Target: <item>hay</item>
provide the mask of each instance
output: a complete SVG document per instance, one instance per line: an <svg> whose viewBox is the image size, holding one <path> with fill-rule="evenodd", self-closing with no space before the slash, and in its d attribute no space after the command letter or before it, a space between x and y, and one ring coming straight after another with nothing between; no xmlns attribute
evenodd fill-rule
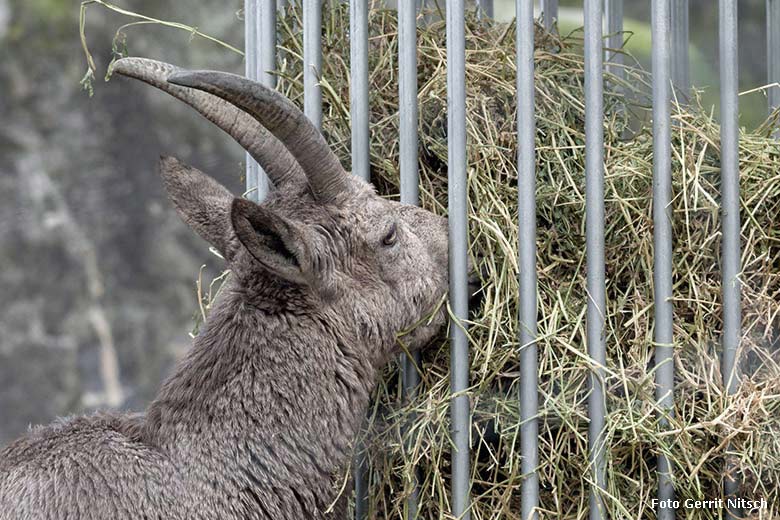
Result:
<svg viewBox="0 0 780 520"><path fill-rule="evenodd" d="M740 141L744 302L742 361L744 379L737 396L724 396L719 368L720 300L719 134L717 122L693 100L687 109L674 111L673 163L675 358L675 416L671 431L659 433L653 386L652 227L652 141L646 113L648 77L635 67L626 67L627 83L608 77L605 107L607 324L607 437L608 507L611 517L653 518L650 506L656 492L656 456L660 449L674 461L677 496L679 500L719 498L727 443L744 475L743 497L767 499L761 518L780 516L780 356L777 351L780 317L780 146L769 138L770 123L753 133L742 133ZM473 431L473 519L519 518L520 471L518 434L517 249L514 26L481 24L471 17L467 24L467 112L471 255L485 267L483 295L470 324L472 403L477 424ZM589 485L587 455L587 381L590 365L585 344L584 150L583 63L579 38L559 39L536 30L537 175L539 303L541 511L548 518L585 518ZM369 505L375 518L401 518L415 464L421 474L421 518L443 518L449 510L448 351L444 340L423 354L423 390L413 402L401 402L398 369L391 366L377 392L366 438L371 461ZM446 106L445 27L438 21L418 30L421 204L439 214L446 213ZM370 21L371 180L391 197L398 193L397 31L394 12L372 11ZM324 130L345 164L349 167L348 9L342 4L324 12ZM281 89L294 99L302 100L300 20L294 11L283 21ZM721 509L681 510L685 518L718 518Z"/></svg>

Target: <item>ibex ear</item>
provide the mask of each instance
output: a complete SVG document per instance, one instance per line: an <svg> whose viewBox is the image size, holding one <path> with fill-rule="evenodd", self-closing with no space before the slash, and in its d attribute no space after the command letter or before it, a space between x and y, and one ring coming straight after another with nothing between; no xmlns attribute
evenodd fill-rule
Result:
<svg viewBox="0 0 780 520"><path fill-rule="evenodd" d="M230 216L234 233L242 245L258 263L271 273L292 283L303 284L308 281L305 273L309 258L304 229L267 208L245 199L237 198L233 200Z"/></svg>
<svg viewBox="0 0 780 520"><path fill-rule="evenodd" d="M171 157L162 157L160 163L160 171L164 185L169 197L183 221L225 256L232 233L229 213L234 196L223 186L206 174Z"/></svg>

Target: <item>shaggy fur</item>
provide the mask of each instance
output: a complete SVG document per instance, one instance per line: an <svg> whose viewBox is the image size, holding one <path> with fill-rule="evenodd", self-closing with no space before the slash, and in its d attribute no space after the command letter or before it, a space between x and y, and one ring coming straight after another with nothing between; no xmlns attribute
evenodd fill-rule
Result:
<svg viewBox="0 0 780 520"><path fill-rule="evenodd" d="M319 519L333 502L348 459L379 370L398 352L396 336L430 314L447 289L447 220L420 209L381 199L367 183L351 176L347 193L334 203L320 204L305 185L277 191L262 206L234 196L210 177L173 159L162 159L161 171L170 199L186 223L222 252L233 274L192 347L144 414L77 417L35 429L0 452L0 518L12 520L75 519L167 519L171 520L222 519ZM404 339L413 349L425 344L444 323L444 311L440 311Z"/></svg>

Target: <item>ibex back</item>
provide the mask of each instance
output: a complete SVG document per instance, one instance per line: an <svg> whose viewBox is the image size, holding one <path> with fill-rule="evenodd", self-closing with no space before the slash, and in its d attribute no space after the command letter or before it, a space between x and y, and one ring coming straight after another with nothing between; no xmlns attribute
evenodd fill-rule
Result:
<svg viewBox="0 0 780 520"><path fill-rule="evenodd" d="M422 321L404 340L413 348L419 348L439 330L446 318L439 305L447 289L447 220L424 210L379 198L369 184L346 173L320 133L292 103L277 93L239 76L217 72L188 72L151 60L128 58L115 63L115 72L145 81L184 101L232 136L261 164L275 188L261 205L234 196L209 176L172 158L161 159L161 175L170 199L183 220L221 253L233 273L192 347L145 413L135 415L103 414L67 419L32 431L0 452L0 518L17 520L62 519L320 519L339 492L333 481L345 468L379 370L398 352L396 334Z"/></svg>

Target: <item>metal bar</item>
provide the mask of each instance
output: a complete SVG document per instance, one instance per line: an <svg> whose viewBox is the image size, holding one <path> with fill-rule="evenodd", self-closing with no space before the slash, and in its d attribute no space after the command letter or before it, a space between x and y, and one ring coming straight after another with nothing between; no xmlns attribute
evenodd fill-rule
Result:
<svg viewBox="0 0 780 520"><path fill-rule="evenodd" d="M667 34L671 33L671 77L679 102L684 101L689 95L691 83L690 76L689 47L689 0L672 0L670 17L671 21L671 30Z"/></svg>
<svg viewBox="0 0 780 520"><path fill-rule="evenodd" d="M322 67L321 36L322 17L321 0L303 0L303 32L304 62L303 71L304 93L304 113L314 124L317 128L321 128L322 116L322 97L319 83Z"/></svg>
<svg viewBox="0 0 780 520"><path fill-rule="evenodd" d="M608 71L621 80L625 78L625 72L623 66L623 54L618 50L622 49L624 43L623 28L623 0L605 0L604 5L606 20L606 26L607 40L606 45L608 49L606 57Z"/></svg>
<svg viewBox="0 0 780 520"><path fill-rule="evenodd" d="M723 216L723 259L724 349L723 376L728 383L727 390L730 395L736 392L738 379L733 375L735 356L741 333L740 317L741 313L741 294L738 276L740 269L739 169L738 146L738 83L737 38L737 0L719 0L720 13L719 28L721 100L721 169Z"/></svg>
<svg viewBox="0 0 780 520"><path fill-rule="evenodd" d="M588 301L587 310L587 342L589 354L594 365L590 376L589 413L589 457L592 481L590 492L590 520L602 520L606 514L601 492L605 489L604 429L606 408L604 396L604 368L606 361L605 315L606 311L604 240L605 226L604 195L603 122L603 58L602 35L602 9L601 0L585 0L584 8L585 12L585 120L586 176L586 248Z"/></svg>
<svg viewBox="0 0 780 520"><path fill-rule="evenodd" d="M354 460L355 468L353 476L354 480L355 496L355 520L365 520L369 518L368 495L368 461L365 452L365 446L361 439L356 449L357 453Z"/></svg>
<svg viewBox="0 0 780 520"><path fill-rule="evenodd" d="M352 173L367 181L370 176L369 131L369 102L368 79L368 0L350 0L350 73L351 77L350 96L351 129L352 147Z"/></svg>
<svg viewBox="0 0 780 520"><path fill-rule="evenodd" d="M277 36L276 23L276 0L260 0L257 24L259 28L256 34L257 44L260 53L255 74L261 83L272 88L276 88L276 77L273 73L277 66L276 60L277 56L276 51ZM263 169L258 165L256 197L258 202L264 200L269 190L269 181Z"/></svg>
<svg viewBox="0 0 780 520"><path fill-rule="evenodd" d="M659 422L660 429L669 429L669 420L673 414L673 397L674 375L673 350L672 258L671 163L670 101L671 65L669 33L670 15L670 0L655 0L652 5L652 38L653 154L654 286L654 336L656 379L656 396L662 416ZM669 504L674 498L671 460L660 452L657 458L659 483L657 495L661 504ZM676 508L660 506L656 516L660 520L674 520Z"/></svg>
<svg viewBox="0 0 780 520"><path fill-rule="evenodd" d="M352 158L352 173L367 181L370 176L368 69L368 0L350 0L350 103ZM355 511L356 520L368 519L368 461L366 457L359 457L356 462L355 481L356 506Z"/></svg>
<svg viewBox="0 0 780 520"><path fill-rule="evenodd" d="M370 176L368 71L368 0L350 0L350 100L352 173L367 181ZM355 516L356 520L365 520L369 518L368 495L368 483L369 465L367 457L361 452L366 448L361 444L357 447L358 453L354 460ZM321 71L321 49L320 45L321 25L320 0L303 0L310 7L313 1L317 2L318 10L316 14L317 26L306 29L307 17L304 8L304 34L317 41L316 50L313 44L307 46L304 39L304 53L308 48L312 59L304 58L305 63L318 62L317 71ZM309 88L305 80L305 106L307 116L313 119L312 114L320 120L316 123L321 127L321 93L318 85L316 95L312 89L310 104L306 99ZM319 72L308 79L311 85L321 73Z"/></svg>
<svg viewBox="0 0 780 520"><path fill-rule="evenodd" d="M417 60L417 0L398 0L398 60L399 74L400 190L400 200L402 204L419 205L418 146ZM415 399L420 381L418 369L420 365L420 351L414 351L411 358L402 354L401 362L404 396L409 400ZM405 518L411 520L418 518L418 505L420 480L419 469L415 469L410 496L407 498Z"/></svg>
<svg viewBox="0 0 780 520"><path fill-rule="evenodd" d="M251 79L272 87L276 85L275 76L271 73L276 67L276 6L274 0L245 0L245 72L247 77ZM248 198L256 202L262 201L267 195L269 186L267 177L257 162L247 152L246 157L246 189Z"/></svg>
<svg viewBox="0 0 780 520"><path fill-rule="evenodd" d="M548 31L552 29L553 25L557 22L558 16L558 0L541 0L541 7L543 19L544 26Z"/></svg>
<svg viewBox="0 0 780 520"><path fill-rule="evenodd" d="M719 38L721 101L721 187L722 209L722 300L723 304L722 369L723 381L728 395L734 394L738 386L738 375L736 371L736 356L741 334L741 283L738 277L740 270L740 222L738 134L738 55L737 0L719 0ZM740 482L732 473L733 467L727 457L724 490L726 496L736 496ZM727 511L727 518L741 518L741 510L730 507Z"/></svg>
<svg viewBox="0 0 780 520"><path fill-rule="evenodd" d="M469 397L466 393L469 382L469 360L468 343L464 328L468 313L467 267L468 263L467 241L468 237L466 157L465 72L465 11L464 0L446 0L447 94L448 108L448 200L450 301L454 320L450 327L451 337L451 390L453 395L451 403L451 426L453 443L452 464L452 512L455 517L464 520L470 520L470 431L471 427Z"/></svg>
<svg viewBox="0 0 780 520"><path fill-rule="evenodd" d="M516 0L516 80L518 149L517 154L518 192L519 316L520 414L521 470L523 477L521 485L521 518L525 520L537 520L539 503L538 406L537 309L536 232L535 133L534 84L534 23L533 0Z"/></svg>
<svg viewBox="0 0 780 520"><path fill-rule="evenodd" d="M259 23L258 18L258 0L245 0L244 5L245 52L245 74L247 78L254 80L258 80L258 43L257 32ZM246 156L246 190L248 198L256 202L260 200L259 186L260 170L259 164L247 153Z"/></svg>
<svg viewBox="0 0 780 520"><path fill-rule="evenodd" d="M272 88L276 88L276 77L274 73L276 69L276 59L277 33L276 29L277 15L277 8L275 0L260 0L260 25L259 38L260 46L259 79L261 83Z"/></svg>
<svg viewBox="0 0 780 520"><path fill-rule="evenodd" d="M767 0L767 50L768 58L767 63L768 83L775 85L769 88L768 95L768 101L769 111L771 112L780 107L780 0ZM775 136L780 137L780 129L777 129Z"/></svg>
<svg viewBox="0 0 780 520"><path fill-rule="evenodd" d="M417 9L416 0L399 0L398 8L399 28L399 93L400 143L400 194L402 203L417 205L419 201L418 161L418 126L417 81L417 40L416 27ZM416 378L417 374L416 369L412 371Z"/></svg>

